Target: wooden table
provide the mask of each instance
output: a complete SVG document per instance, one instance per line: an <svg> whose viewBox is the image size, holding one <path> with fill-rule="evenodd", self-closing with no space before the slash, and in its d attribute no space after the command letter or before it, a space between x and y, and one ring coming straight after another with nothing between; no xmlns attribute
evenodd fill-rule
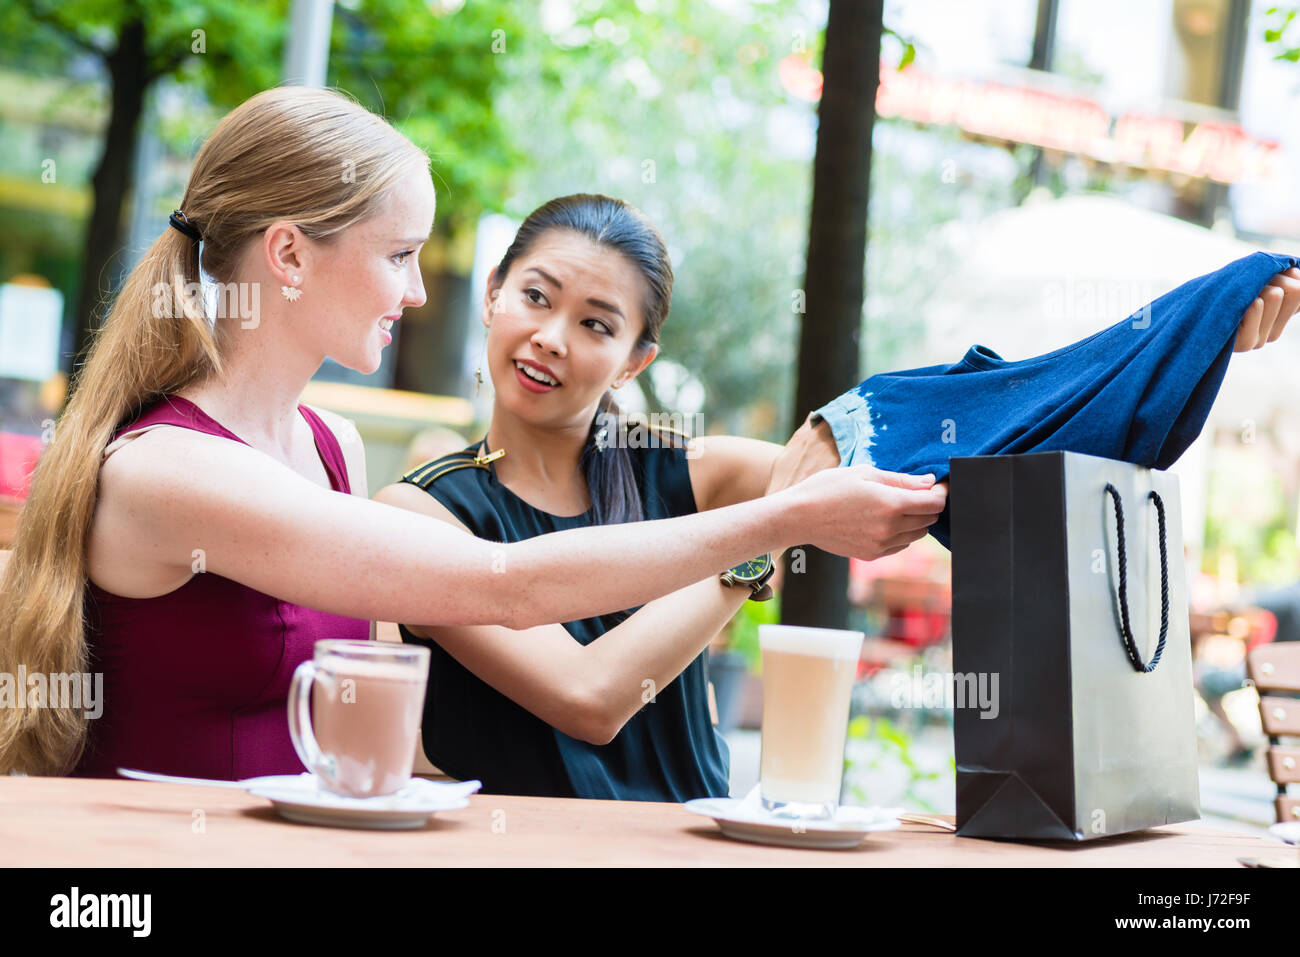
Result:
<svg viewBox="0 0 1300 957"><path fill-rule="evenodd" d="M879 867L938 866L1123 867L1127 866L1240 868L1238 856L1281 857L1298 851L1262 838L1192 825L1174 825L1086 844L1022 844L962 838L929 826L905 824L901 830L873 835L852 851L817 851L746 844L723 837L714 823L673 804L474 795L468 808L438 814L424 830L398 832L366 831L298 825L280 820L268 802L238 790L120 780L0 777L0 865L25 867L120 866L218 867L223 866L585 866L778 866Z"/></svg>

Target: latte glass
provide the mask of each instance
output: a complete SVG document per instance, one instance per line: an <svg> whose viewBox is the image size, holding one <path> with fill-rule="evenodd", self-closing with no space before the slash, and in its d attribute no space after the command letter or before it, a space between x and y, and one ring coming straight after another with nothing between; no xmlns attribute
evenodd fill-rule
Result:
<svg viewBox="0 0 1300 957"><path fill-rule="evenodd" d="M835 815L840 794L851 693L864 636L861 632L778 625L760 625L758 630L762 656L763 710L762 714L760 782L763 807L776 814L791 817L828 818Z"/></svg>

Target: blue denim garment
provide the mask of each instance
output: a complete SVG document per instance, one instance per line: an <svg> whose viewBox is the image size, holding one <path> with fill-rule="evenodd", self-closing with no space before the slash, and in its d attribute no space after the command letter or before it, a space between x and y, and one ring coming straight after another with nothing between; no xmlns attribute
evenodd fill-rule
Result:
<svg viewBox="0 0 1300 957"><path fill-rule="evenodd" d="M1062 450L1098 456L1158 469L1169 468L1200 433L1225 373L1241 318L1252 301L1276 274L1299 264L1294 257L1258 252L1180 286L1120 322L1081 341L1039 357L1009 362L985 346L973 345L958 363L874 375L813 413L830 424L844 465L871 465L887 471L948 477L950 457ZM943 545L949 546L949 517L946 509L930 531Z"/></svg>

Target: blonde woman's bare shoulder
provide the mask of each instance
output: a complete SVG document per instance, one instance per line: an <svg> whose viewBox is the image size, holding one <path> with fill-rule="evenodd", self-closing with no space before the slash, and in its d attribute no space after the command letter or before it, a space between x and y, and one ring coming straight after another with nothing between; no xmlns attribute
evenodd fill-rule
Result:
<svg viewBox="0 0 1300 957"><path fill-rule="evenodd" d="M364 497L368 496L364 443L353 421L340 414L318 406L306 406L318 415L333 434L338 442L347 466L349 483L352 493Z"/></svg>
<svg viewBox="0 0 1300 957"><path fill-rule="evenodd" d="M125 597L144 598L164 594L185 583L192 574L190 553L169 546L159 535L155 520L160 497L171 497L179 485L191 483L197 493L205 482L222 480L199 464L237 444L227 439L176 426L160 425L127 435L107 448L100 470L96 504L87 543L87 569L90 580L104 590Z"/></svg>
<svg viewBox="0 0 1300 957"><path fill-rule="evenodd" d="M320 406L308 405L309 409L320 417L330 429L341 444L348 442L361 443L361 437L353 421L338 413Z"/></svg>
<svg viewBox="0 0 1300 957"><path fill-rule="evenodd" d="M373 521L373 503L327 490L271 457L238 441L175 429L157 429L111 456L100 473L104 491L92 523L90 554L92 581L110 591L131 597L155 597L187 581L196 560L205 560L204 570L226 576L268 594L304 596L318 603L331 592L319 581L319 567L335 560L341 549L354 546ZM96 576L127 580L134 592L112 587Z"/></svg>

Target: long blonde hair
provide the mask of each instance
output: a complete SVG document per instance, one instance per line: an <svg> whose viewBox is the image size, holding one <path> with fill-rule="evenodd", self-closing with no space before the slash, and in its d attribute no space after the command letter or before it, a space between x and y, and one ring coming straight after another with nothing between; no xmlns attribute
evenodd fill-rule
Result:
<svg viewBox="0 0 1300 957"><path fill-rule="evenodd" d="M20 664L31 674L73 674L91 670L84 609L87 587L86 545L95 509L102 453L117 428L132 421L155 399L222 372L221 326L211 323L201 298L192 294L200 280L199 245L169 225L130 273L96 336L73 393L35 470L0 593L0 674L15 675ZM275 221L291 220L312 240L325 241L373 213L399 179L430 164L427 155L383 120L338 92L284 86L257 94L224 117L198 153L180 208L202 235L202 268L217 281L230 282L249 243ZM74 768L85 747L88 727L83 710L57 707L0 708L0 773L63 774Z"/></svg>

